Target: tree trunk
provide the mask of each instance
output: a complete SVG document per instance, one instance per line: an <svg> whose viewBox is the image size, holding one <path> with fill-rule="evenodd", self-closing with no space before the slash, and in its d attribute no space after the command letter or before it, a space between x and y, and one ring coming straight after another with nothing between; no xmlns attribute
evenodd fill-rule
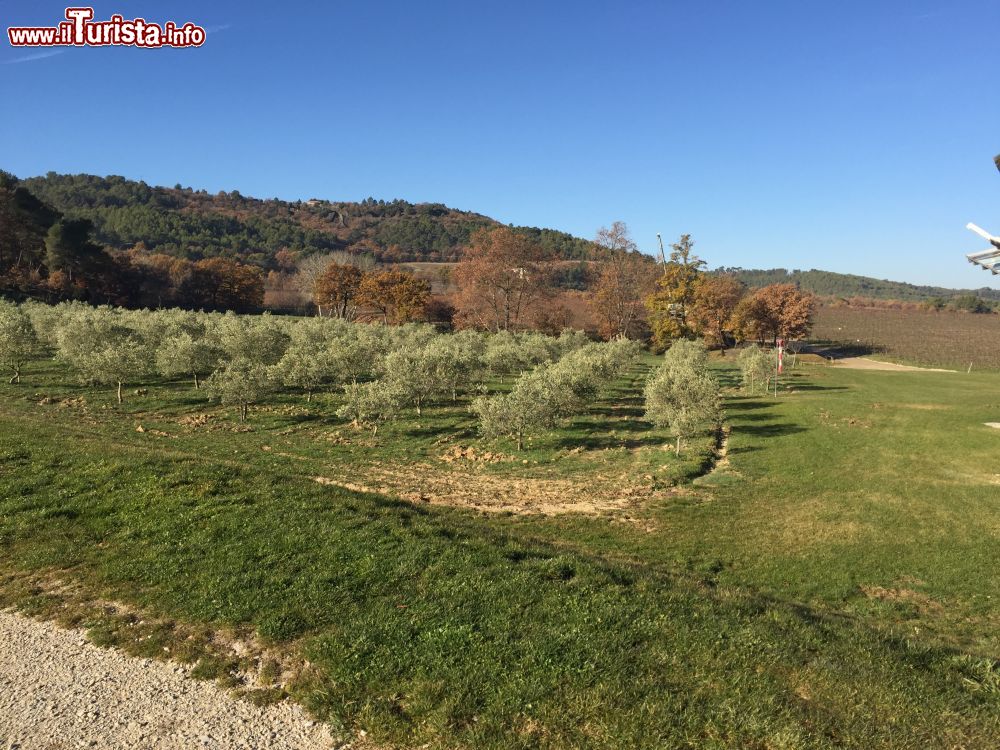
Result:
<svg viewBox="0 0 1000 750"><path fill-rule="evenodd" d="M20 384L20 373L19 369L14 369L14 373L10 379L8 384Z"/></svg>
<svg viewBox="0 0 1000 750"><path fill-rule="evenodd" d="M245 422L247 418L248 408L248 403L242 403L240 413L240 421Z"/></svg>
<svg viewBox="0 0 1000 750"><path fill-rule="evenodd" d="M200 389L200 385L199 378L197 372L193 373L195 389L197 390Z"/></svg>
<svg viewBox="0 0 1000 750"><path fill-rule="evenodd" d="M311 402L312 396L312 390L307 390L307 403Z"/></svg>
<svg viewBox="0 0 1000 750"><path fill-rule="evenodd" d="M122 381L118 381L117 386L117 402L120 406L123 402L122 393L122 385L123 385Z"/></svg>
<svg viewBox="0 0 1000 750"><path fill-rule="evenodd" d="M452 399L453 403L457 401L457 389L453 387L452 390Z"/></svg>
<svg viewBox="0 0 1000 750"><path fill-rule="evenodd" d="M516 436L516 440L517 450L519 451L523 450L523 437L522 432L518 431Z"/></svg>
<svg viewBox="0 0 1000 750"><path fill-rule="evenodd" d="M377 436L377 434L379 426L376 422L373 426L373 438Z"/></svg>
<svg viewBox="0 0 1000 750"><path fill-rule="evenodd" d="M679 434L677 437L675 453L678 457L680 455L681 443L681 437Z"/></svg>
<svg viewBox="0 0 1000 750"><path fill-rule="evenodd" d="M420 400L416 400L416 413L419 418L422 415L421 404Z"/></svg>

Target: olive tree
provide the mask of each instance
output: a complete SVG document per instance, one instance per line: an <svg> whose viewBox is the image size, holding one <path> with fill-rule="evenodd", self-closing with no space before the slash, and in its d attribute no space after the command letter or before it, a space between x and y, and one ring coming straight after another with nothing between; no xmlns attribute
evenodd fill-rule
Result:
<svg viewBox="0 0 1000 750"><path fill-rule="evenodd" d="M58 338L60 329L68 320L78 315L90 314L93 310L91 306L78 301L63 302L56 305L51 305L36 301L28 300L21 305L21 309L26 313L31 321L37 337L47 347L55 350L58 346Z"/></svg>
<svg viewBox="0 0 1000 750"><path fill-rule="evenodd" d="M669 367L686 366L698 371L703 371L707 368L708 352L703 342L699 340L678 339L673 341L663 358L663 366Z"/></svg>
<svg viewBox="0 0 1000 750"><path fill-rule="evenodd" d="M297 387L306 391L306 401L311 401L313 393L331 379L333 355L330 344L332 332L325 319L312 318L300 321L292 328L290 342L281 358L274 367L275 378L285 386Z"/></svg>
<svg viewBox="0 0 1000 750"><path fill-rule="evenodd" d="M269 367L261 362L255 362L245 358L232 360L223 368L216 370L205 383L206 389L210 396L217 399L224 405L230 405L238 407L241 423L247 420L249 405L257 403L274 390L274 384Z"/></svg>
<svg viewBox="0 0 1000 750"><path fill-rule="evenodd" d="M504 330L489 336L483 356L483 360L490 373L502 383L505 375L513 372L521 365L521 349L514 335L508 331Z"/></svg>
<svg viewBox="0 0 1000 750"><path fill-rule="evenodd" d="M425 349L424 355L434 382L434 390L449 393L453 402L457 400L459 390L466 390L480 377L482 369L482 341L478 334L472 331L464 331L457 334L437 337L429 343Z"/></svg>
<svg viewBox="0 0 1000 750"><path fill-rule="evenodd" d="M442 391L443 383L438 377L437 365L440 358L436 356L436 352L430 344L422 345L417 341L388 353L382 361L380 367L383 380L390 384L401 396L404 402L415 406L417 417L422 416L422 406Z"/></svg>
<svg viewBox="0 0 1000 750"><path fill-rule="evenodd" d="M378 430L381 425L398 417L406 396L392 381L376 380L363 383L352 383L344 386L345 402L337 412L340 417L371 428L373 437L377 435Z"/></svg>
<svg viewBox="0 0 1000 750"><path fill-rule="evenodd" d="M769 382L774 373L775 363L773 354L761 348L754 344L742 350L738 358L742 379L742 385L748 392L754 393L759 387L766 391Z"/></svg>
<svg viewBox="0 0 1000 750"><path fill-rule="evenodd" d="M274 319L268 314L257 316L239 316L228 312L215 324L215 332L220 346L229 361L244 360L256 362L265 365L274 365L281 359L289 343L290 337Z"/></svg>
<svg viewBox="0 0 1000 750"><path fill-rule="evenodd" d="M390 335L385 326L344 323L336 332L329 346L329 359L327 364L330 371L330 379L338 384L356 383L375 374L380 367L382 360L391 346Z"/></svg>
<svg viewBox="0 0 1000 750"><path fill-rule="evenodd" d="M84 382L96 384L112 384L117 386L117 403L123 403L122 391L124 384L140 382L142 377L152 372L153 353L145 340L134 329L121 324L120 318L112 311L102 308L73 316L61 326L58 338L58 355L78 371Z"/></svg>
<svg viewBox="0 0 1000 750"><path fill-rule="evenodd" d="M471 409L478 416L480 433L487 438L505 438L514 440L517 450L523 450L525 436L554 427L559 416L558 400L554 391L556 384L547 369L539 368L520 377L509 393L474 398Z"/></svg>
<svg viewBox="0 0 1000 750"><path fill-rule="evenodd" d="M700 371L690 366L665 364L659 368L647 382L644 390L646 418L658 426L668 428L670 434L676 437L675 454L680 455L682 439L691 436L696 430L718 423L721 412L719 383L706 371Z"/></svg>
<svg viewBox="0 0 1000 750"><path fill-rule="evenodd" d="M203 337L196 337L187 331L165 336L156 352L156 369L162 376L171 377L183 375L192 377L195 389L200 389L200 379L208 376L218 367L223 352Z"/></svg>
<svg viewBox="0 0 1000 750"><path fill-rule="evenodd" d="M8 383L20 383L21 371L25 363L38 356L41 350L40 344L31 321L27 314L16 305L0 301L0 364L12 373Z"/></svg>

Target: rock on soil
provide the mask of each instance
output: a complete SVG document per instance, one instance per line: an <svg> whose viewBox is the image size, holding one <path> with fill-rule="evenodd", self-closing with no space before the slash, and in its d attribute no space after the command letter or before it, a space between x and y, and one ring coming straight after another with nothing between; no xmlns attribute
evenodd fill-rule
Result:
<svg viewBox="0 0 1000 750"><path fill-rule="evenodd" d="M271 748L314 750L331 748L335 744L327 728L310 720L299 707L287 701L263 708L233 697L213 683L186 678L180 665L132 657L88 643L81 631L64 630L51 623L37 621L9 612L0 611L0 750L65 750L80 748L174 750L209 748L220 750Z"/></svg>

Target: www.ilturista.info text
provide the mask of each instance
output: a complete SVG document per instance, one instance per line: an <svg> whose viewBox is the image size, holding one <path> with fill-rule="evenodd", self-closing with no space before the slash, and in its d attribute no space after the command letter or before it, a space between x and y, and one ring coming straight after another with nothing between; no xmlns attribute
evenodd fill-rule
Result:
<svg viewBox="0 0 1000 750"><path fill-rule="evenodd" d="M109 46L116 45L154 48L163 47L196 47L202 45L207 37L205 29L190 22L180 25L170 21L160 25L141 18L126 20L120 15L112 15L108 21L94 22L94 8L84 7L75 8L71 7L65 10L66 20L53 27L8 27L8 35L11 46Z"/></svg>

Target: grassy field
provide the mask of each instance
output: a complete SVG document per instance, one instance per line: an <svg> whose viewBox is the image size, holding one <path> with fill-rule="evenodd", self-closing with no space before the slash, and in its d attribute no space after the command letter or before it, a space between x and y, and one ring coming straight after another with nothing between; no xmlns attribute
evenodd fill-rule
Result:
<svg viewBox="0 0 1000 750"><path fill-rule="evenodd" d="M815 340L852 346L894 361L927 366L968 370L1000 370L1000 315L884 309L866 309L824 306L818 310L812 335Z"/></svg>
<svg viewBox="0 0 1000 750"><path fill-rule="evenodd" d="M642 421L638 392L649 358L588 414L515 456L510 445L481 445L463 404L445 404L386 429L376 440L332 418L332 404L288 398L256 411L248 430L180 384L156 384L118 409L111 393L55 386L67 376L51 363L38 363L0 395L0 603L91 627L97 640L151 655L199 661L199 671L239 686L248 671L259 673L254 699L281 697L283 688L346 735L364 729L378 746L521 748L806 747L994 748L1000 735L1000 484L1000 432L982 425L1000 419L1000 376L989 374L860 372L802 364L777 399L729 394L727 454L714 466L716 439L704 435L681 460L662 448L667 438ZM546 514L513 512L522 504ZM724 362L719 376L735 382Z"/></svg>

